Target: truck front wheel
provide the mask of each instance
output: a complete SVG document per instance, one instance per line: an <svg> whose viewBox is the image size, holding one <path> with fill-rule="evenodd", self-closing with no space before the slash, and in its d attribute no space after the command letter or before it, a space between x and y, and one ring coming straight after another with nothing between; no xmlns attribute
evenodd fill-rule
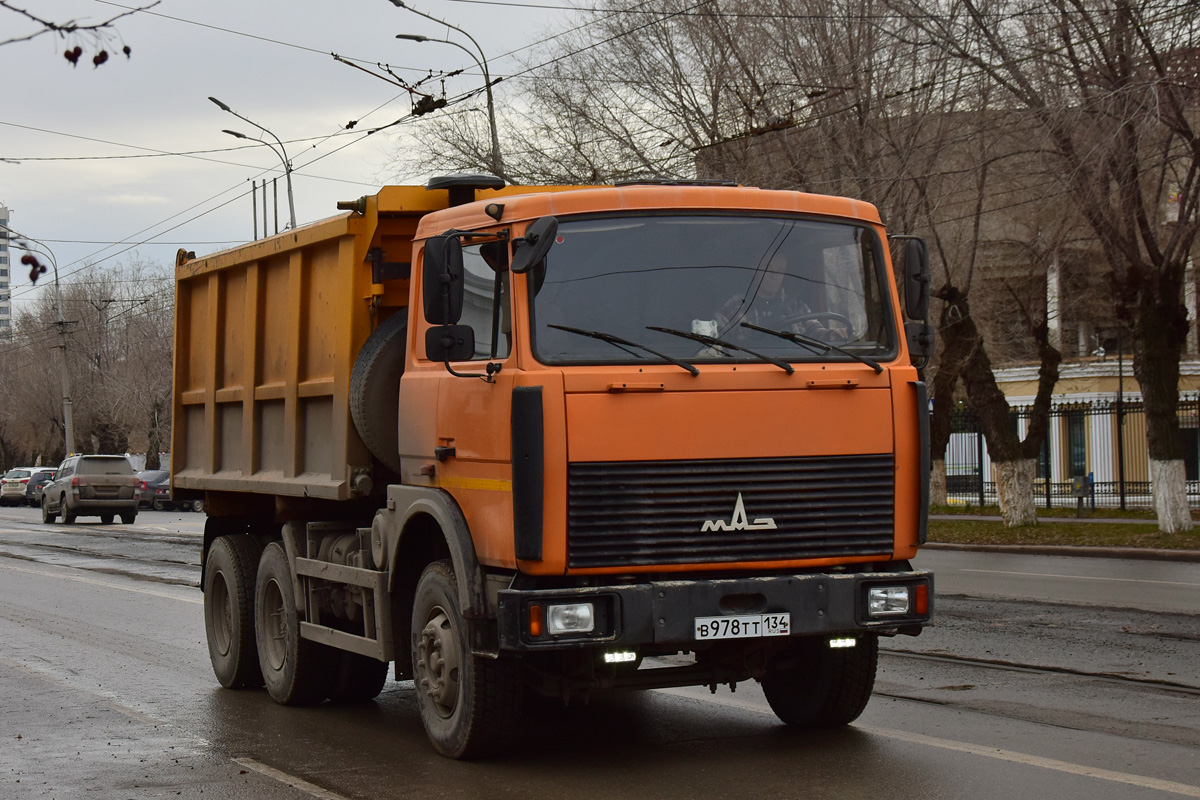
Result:
<svg viewBox="0 0 1200 800"><path fill-rule="evenodd" d="M496 752L506 735L511 735L519 712L521 687L515 664L507 658L491 659L473 656L469 647L466 626L460 607L456 580L450 561L437 561L425 568L416 587L412 621L412 649L414 683L423 723L431 743L440 754L457 759L475 758Z"/></svg>
<svg viewBox="0 0 1200 800"><path fill-rule="evenodd" d="M228 689L257 688L263 685L254 632L254 610L255 578L260 555L258 541L247 535L218 537L213 543L208 553L204 581L204 617L210 658L218 681Z"/></svg>
<svg viewBox="0 0 1200 800"><path fill-rule="evenodd" d="M763 692L773 711L785 724L810 729L840 727L855 720L866 707L874 684L878 654L878 638L872 634L858 637L854 647L830 648L825 638L810 639L799 643L795 660L789 658L786 666L769 669L762 681Z"/></svg>
<svg viewBox="0 0 1200 800"><path fill-rule="evenodd" d="M300 637L299 622L292 576L285 550L277 541L265 546L259 562L254 605L257 650L263 678L269 694L275 702L285 705L312 705L323 701L329 693L329 655L332 651L320 644Z"/></svg>

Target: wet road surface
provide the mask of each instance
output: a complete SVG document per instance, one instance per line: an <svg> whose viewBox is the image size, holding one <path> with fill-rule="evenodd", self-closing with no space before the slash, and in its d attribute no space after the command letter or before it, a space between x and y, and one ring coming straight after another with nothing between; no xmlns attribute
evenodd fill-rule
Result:
<svg viewBox="0 0 1200 800"><path fill-rule="evenodd" d="M452 762L433 755L422 730L410 683L389 682L376 703L307 709L279 708L261 691L233 692L219 689L208 664L198 584L202 515L143 512L135 526L88 524L42 526L33 509L0 511L0 787L0 798L251 798L632 797L979 798L1200 798L1200 625L1186 598L1200 596L1200 567L1093 564L1093 559L1034 558L1018 563L963 553L925 553L921 564L939 571L938 624L920 637L885 640L875 698L861 719L847 730L799 734L779 724L753 683L718 690L684 689L602 697L583 708L535 708L507 758L475 763Z"/></svg>

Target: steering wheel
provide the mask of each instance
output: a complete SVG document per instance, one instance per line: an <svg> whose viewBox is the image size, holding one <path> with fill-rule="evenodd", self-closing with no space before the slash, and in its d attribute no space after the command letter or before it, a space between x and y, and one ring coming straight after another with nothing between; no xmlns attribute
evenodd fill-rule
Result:
<svg viewBox="0 0 1200 800"><path fill-rule="evenodd" d="M784 319L786 325L794 325L813 320L828 320L844 326L849 333L853 328L853 322L847 317L839 313L826 311L818 311L794 316Z"/></svg>
<svg viewBox="0 0 1200 800"><path fill-rule="evenodd" d="M843 344L852 340L853 334L853 324L849 318L835 312L819 311L794 316L784 320L789 327L801 327L800 333L804 333L803 323L816 320L825 320L836 326L844 328L845 333L844 337L833 327L825 325L820 332L806 333L809 337L825 342Z"/></svg>

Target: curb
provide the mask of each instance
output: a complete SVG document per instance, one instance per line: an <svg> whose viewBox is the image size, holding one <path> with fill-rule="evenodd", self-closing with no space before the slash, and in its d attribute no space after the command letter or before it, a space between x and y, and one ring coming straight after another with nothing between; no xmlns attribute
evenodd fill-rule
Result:
<svg viewBox="0 0 1200 800"><path fill-rule="evenodd" d="M919 549L1017 554L1120 559L1200 563L1200 550L1183 550L1119 547L1101 547L1038 545L972 545L949 543L928 542Z"/></svg>

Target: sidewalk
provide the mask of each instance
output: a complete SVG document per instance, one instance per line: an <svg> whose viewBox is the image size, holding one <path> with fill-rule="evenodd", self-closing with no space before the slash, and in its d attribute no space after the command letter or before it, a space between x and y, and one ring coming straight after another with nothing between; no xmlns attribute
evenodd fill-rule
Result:
<svg viewBox="0 0 1200 800"><path fill-rule="evenodd" d="M1200 563L1200 550L1163 549L1126 547L1102 547L1051 545L976 545L930 542L921 549L940 550L952 550L1017 554L1106 558ZM1157 521L1150 519L1119 519L1044 517L1038 520L1038 524L1059 522L1080 523L1104 523L1157 525ZM932 514L930 520L948 520L999 521L1003 519L998 515L978 515Z"/></svg>

